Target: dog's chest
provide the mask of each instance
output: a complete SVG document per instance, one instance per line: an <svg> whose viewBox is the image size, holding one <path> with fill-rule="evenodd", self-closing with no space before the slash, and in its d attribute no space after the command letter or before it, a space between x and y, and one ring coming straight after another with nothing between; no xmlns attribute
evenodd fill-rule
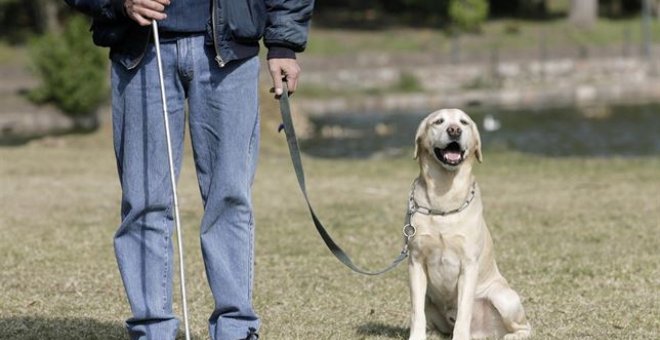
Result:
<svg viewBox="0 0 660 340"><path fill-rule="evenodd" d="M470 257L471 251L474 247L474 242L478 227L478 216L473 209L479 208L474 205L459 213L443 216L436 216L421 214L416 214L411 218L411 222L416 228L417 233L411 245L412 253L419 261L424 263L427 270L428 294L433 300L446 306L453 306L456 302L458 281L463 259Z"/></svg>
<svg viewBox="0 0 660 340"><path fill-rule="evenodd" d="M428 252L425 260L426 264L429 284L429 292L446 300L453 300L452 297L456 295L457 284L461 266L460 258L457 249L452 249L451 245L447 244L446 240L441 240L437 245ZM443 301L448 304L451 301Z"/></svg>
<svg viewBox="0 0 660 340"><path fill-rule="evenodd" d="M463 251L461 247L461 236L454 236L442 235L436 232L432 233L421 232L415 238L411 245L413 252L413 256L422 261L427 269L428 291L430 295L442 300L442 304L451 304L457 293L457 287L458 279L461 267L460 255Z"/></svg>

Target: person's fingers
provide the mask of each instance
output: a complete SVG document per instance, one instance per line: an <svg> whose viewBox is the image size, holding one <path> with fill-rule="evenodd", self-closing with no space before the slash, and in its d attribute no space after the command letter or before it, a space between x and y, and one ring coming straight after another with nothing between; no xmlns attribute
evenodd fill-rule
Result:
<svg viewBox="0 0 660 340"><path fill-rule="evenodd" d="M294 93L297 89L298 81L300 76L301 70L296 60L289 59L285 65L285 75L288 85L289 93Z"/></svg>
<svg viewBox="0 0 660 340"><path fill-rule="evenodd" d="M143 8L139 8L141 9L137 9L136 13L141 16L148 19L155 20L163 20L167 17L165 13Z"/></svg>
<svg viewBox="0 0 660 340"><path fill-rule="evenodd" d="M133 3L135 3L135 7L138 8L147 9L159 12L164 12L166 5L169 5L169 1L161 0L137 0Z"/></svg>
<svg viewBox="0 0 660 340"><path fill-rule="evenodd" d="M162 20L166 18L165 10L165 6L169 5L170 1L168 0L127 0L124 4L127 16L141 25L144 26L150 25L152 20Z"/></svg>
<svg viewBox="0 0 660 340"><path fill-rule="evenodd" d="M169 5L171 2L171 0L151 0L151 1L160 3L161 4L165 6ZM176 1L181 1L179 0L178 0Z"/></svg>
<svg viewBox="0 0 660 340"><path fill-rule="evenodd" d="M154 12L147 12L144 14L134 12L129 14L128 13L129 19L130 18L135 21L140 25L143 26L147 26L151 24L152 20L162 20L166 18L166 15L162 13Z"/></svg>
<svg viewBox="0 0 660 340"><path fill-rule="evenodd" d="M143 26L147 26L151 24L151 20L149 20L145 18L138 14L134 13L129 13L128 15L132 20L136 21L139 25Z"/></svg>
<svg viewBox="0 0 660 340"><path fill-rule="evenodd" d="M273 82L273 86L275 94L276 97L280 97L283 93L282 74L281 69L271 69L270 71Z"/></svg>
<svg viewBox="0 0 660 340"><path fill-rule="evenodd" d="M269 70L273 79L274 89L277 99L283 92L282 80L287 81L288 93L291 94L297 90L299 76L301 71L299 65L295 59L283 58L275 58L268 61Z"/></svg>
<svg viewBox="0 0 660 340"><path fill-rule="evenodd" d="M287 75L285 79L286 79L288 87L288 91L291 95L292 94L296 91L297 87L298 77L297 75Z"/></svg>
<svg viewBox="0 0 660 340"><path fill-rule="evenodd" d="M273 83L274 92L276 97L279 97L283 92L283 87L282 83L283 71L280 65L272 60L269 60L268 64L269 70Z"/></svg>

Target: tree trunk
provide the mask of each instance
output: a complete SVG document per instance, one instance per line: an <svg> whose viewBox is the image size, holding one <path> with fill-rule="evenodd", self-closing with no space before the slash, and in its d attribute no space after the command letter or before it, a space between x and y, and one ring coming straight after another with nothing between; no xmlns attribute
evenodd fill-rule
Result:
<svg viewBox="0 0 660 340"><path fill-rule="evenodd" d="M61 28L58 15L60 6L58 2L51 0L28 0L26 4L30 12L33 19L35 30L40 33L53 32L60 32Z"/></svg>
<svg viewBox="0 0 660 340"><path fill-rule="evenodd" d="M519 4L519 9L523 15L530 16L534 18L547 18L547 5L546 0L528 0Z"/></svg>
<svg viewBox="0 0 660 340"><path fill-rule="evenodd" d="M570 22L579 27L587 29L593 27L597 19L598 11L598 0L571 0L569 19Z"/></svg>

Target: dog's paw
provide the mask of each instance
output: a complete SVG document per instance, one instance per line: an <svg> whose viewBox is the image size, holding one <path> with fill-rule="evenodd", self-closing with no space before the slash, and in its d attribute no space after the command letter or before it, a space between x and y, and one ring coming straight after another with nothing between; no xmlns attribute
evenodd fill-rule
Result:
<svg viewBox="0 0 660 340"><path fill-rule="evenodd" d="M412 332L409 337L408 340L425 340L427 339L426 334L426 332Z"/></svg>
<svg viewBox="0 0 660 340"><path fill-rule="evenodd" d="M531 331L526 329L524 330L520 330L516 332L504 335L503 340L521 340L529 338L531 335Z"/></svg>

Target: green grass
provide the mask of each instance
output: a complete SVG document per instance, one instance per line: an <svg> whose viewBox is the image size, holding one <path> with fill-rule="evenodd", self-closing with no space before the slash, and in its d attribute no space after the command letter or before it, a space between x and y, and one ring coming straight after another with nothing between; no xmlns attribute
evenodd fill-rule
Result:
<svg viewBox="0 0 660 340"><path fill-rule="evenodd" d="M18 47L9 45L4 42L0 41L0 63L6 66L13 65L22 65L27 57L27 52L25 47Z"/></svg>
<svg viewBox="0 0 660 340"><path fill-rule="evenodd" d="M306 52L313 55L337 55L354 53L360 51L374 51L395 52L422 51L435 50L437 44L445 45L448 41L441 31L426 29L421 30L417 29L390 29L380 30L376 32L372 31L364 31L344 29L327 29L314 27L311 31L309 36L309 40Z"/></svg>
<svg viewBox="0 0 660 340"><path fill-rule="evenodd" d="M640 18L614 19L600 18L592 29L584 30L570 25L565 18L545 21L526 21L514 19L501 19L486 21L480 34L463 34L460 43L462 53L483 53L497 47L500 51L538 52L541 37L546 38L545 46L551 54L553 49L574 49L578 46L585 45L594 47L621 46L627 38L633 52L637 50L642 40L641 29L642 25ZM433 29L388 28L376 31L366 30L329 29L313 27L310 33L306 54L326 56L349 55L357 52L392 53L419 52L430 52L440 54L447 54L452 45L452 37L444 31ZM660 42L660 22L654 19L651 24L651 34L654 42ZM629 36L624 35L627 30Z"/></svg>
<svg viewBox="0 0 660 340"><path fill-rule="evenodd" d="M563 58L594 58L639 57L642 49L642 24L640 18L612 19L600 18L592 29L586 30L575 27L564 18L545 21L528 21L513 19L499 19L487 21L479 34L461 34L457 40L446 32L438 29L387 28L380 30L355 30L312 27L309 37L308 49L300 56L304 70L329 70L379 67L403 70L416 66L417 60L424 60L425 66L440 65L458 61L462 63L486 63L516 61L530 62ZM348 85L338 89L329 87L321 83L300 86L300 94L306 97L321 99L402 93L425 92L420 82L409 74L402 74L399 83L384 83L368 88L358 88ZM499 83L483 77L463 87L467 89L485 89L502 87ZM651 37L654 44L660 43L660 21L654 19L651 24ZM313 68L306 68L306 60L312 60Z"/></svg>
<svg viewBox="0 0 660 340"><path fill-rule="evenodd" d="M548 158L505 150L485 152L485 162L476 169L483 190L487 220L494 238L499 268L522 297L537 339L655 339L660 333L660 223L660 157L632 158ZM94 134L53 138L19 147L0 148L0 269L0 339L124 339L122 322L130 316L113 255L112 238L119 221L119 188L108 126ZM257 219L255 306L263 321L262 336L266 339L402 339L408 336L409 300L405 265L378 278L355 275L333 258L313 229L285 151L283 136L276 138L268 131L254 188ZM400 251L400 232L410 181L418 174L415 162L407 157L372 160L317 159L305 157L311 201L339 244L366 268L383 267ZM213 306L201 261L198 238L201 207L189 149L179 186L185 244L192 329L195 339L207 338L206 320Z"/></svg>

